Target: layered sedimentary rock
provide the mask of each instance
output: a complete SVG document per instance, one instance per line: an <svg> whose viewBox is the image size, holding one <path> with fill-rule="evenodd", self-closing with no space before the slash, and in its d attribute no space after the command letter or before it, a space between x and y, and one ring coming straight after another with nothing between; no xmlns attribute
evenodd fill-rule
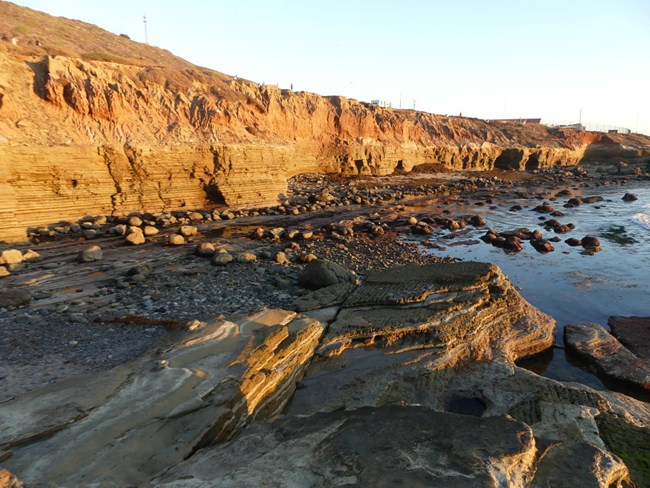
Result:
<svg viewBox="0 0 650 488"><path fill-rule="evenodd" d="M282 410L313 353L323 329L319 322L282 310L271 310L247 317L236 323L220 321L208 326L161 353L96 377L75 380L52 389L37 392L0 406L0 451L13 452L5 464L27 483L51 483L64 486L76 486L95 483L117 486L137 484L190 455L197 449L228 438L254 419L275 415Z"/></svg>
<svg viewBox="0 0 650 488"><path fill-rule="evenodd" d="M498 358L510 361L542 351L552 345L555 321L526 302L496 266L487 263L463 262L459 263L440 263L423 266L408 265L390 270L371 273L364 282L345 299L335 321L331 324L318 351L321 356L340 354L348 349L371 346L397 352L432 348L445 359L447 365L460 360L482 360Z"/></svg>
<svg viewBox="0 0 650 488"><path fill-rule="evenodd" d="M650 140L640 136L609 135L549 129L539 125L523 125L435 115L411 110L393 110L337 96L327 97L257 84L192 65L162 50L145 46L81 23L76 27L93 36L79 41L105 51L91 52L69 46L75 22L51 17L6 3L0 4L1 27L10 33L21 25L52 25L52 29L21 37L17 46L0 42L0 164L8 170L0 173L0 214L3 218L0 239L15 239L26 227L96 212L154 211L201 206L214 202L232 205L261 205L276 202L278 194L286 191L286 178L305 172L384 175L425 163L439 163L454 169L522 169L574 164L591 157L638 157L647 154Z"/></svg>
<svg viewBox="0 0 650 488"><path fill-rule="evenodd" d="M194 458L153 482L153 486L199 487L220 479L219 485L224 487L257 486L292 486L315 487L340 486L400 486L419 487L442 486L501 486L524 487L532 476L537 452L531 429L524 424L502 417L482 419L434 411L425 407L386 406L318 414L308 417L287 417L270 424L259 425L248 431L246 436L221 449L215 449Z"/></svg>
<svg viewBox="0 0 650 488"><path fill-rule="evenodd" d="M225 444L204 450L155 479L152 485L194 487L218 478L224 486L256 484L260 476L276 481L279 486L292 486L293 481L301 480L298 486L323 487L346 483L361 486L381 486L381 480L397 483L400 479L410 486L468 486L540 487L555 486L615 487L631 486L628 468L617 454L613 454L603 439L625 452L644 452L649 432L636 426L635 422L648 422L648 410L644 404L572 385L567 386L502 363L482 363L433 371L411 363L403 356L400 366L369 367L368 361L356 361L347 371L356 370L353 375L331 373L305 383L300 393L318 390L318 383L345 387L345 393L328 397L316 410L299 412L268 424L256 425L246 431L246 435ZM461 407L472 400L489 406L484 412L469 413ZM642 472L633 472L641 487L647 479ZM344 396L351 402L342 409L339 402ZM641 453L637 467L645 469ZM385 396L387 386L393 397Z"/></svg>
<svg viewBox="0 0 650 488"><path fill-rule="evenodd" d="M301 486L372 485L402 481L411 486L588 486L592 487L629 486L631 477L642 485L650 478L643 456L650 437L650 410L646 404L618 394L599 392L577 384L562 384L513 365L514 359L549 346L554 322L526 303L495 267L479 263L456 263L404 268L375 273L343 299L314 360L287 410L288 416L271 423L252 426L242 437L201 451L153 480L156 486L199 486L217 478L227 487L259 482L261 474L284 487L299 479ZM316 294L332 295L327 287L313 292L311 303L317 303ZM308 313L331 315L331 300L325 300L330 308Z"/></svg>
<svg viewBox="0 0 650 488"><path fill-rule="evenodd" d="M441 484L452 486L627 486L631 478L644 487L650 479L645 456L650 442L650 410L647 404L616 393L599 392L577 384L563 384L514 366L515 359L550 346L554 321L525 302L496 267L479 263L451 263L404 268L375 273L357 287L347 281L337 304L303 314L276 309L212 324L192 333L185 332L171 345L131 365L28 394L0 406L0 448L6 468L28 484L149 484L165 486L202 486L218 479L221 487L268 483L282 486L374 485L401 480L414 487ZM325 336L322 323L331 322Z"/></svg>
<svg viewBox="0 0 650 488"><path fill-rule="evenodd" d="M585 360L600 374L623 384L645 390L650 390L650 363L646 360L635 355L623 345L603 327L594 323L585 324L569 324L564 327L564 341L568 348Z"/></svg>
<svg viewBox="0 0 650 488"><path fill-rule="evenodd" d="M608 324L611 329L611 333L625 346L638 356L646 361L650 361L650 317L631 317L613 316L608 318Z"/></svg>

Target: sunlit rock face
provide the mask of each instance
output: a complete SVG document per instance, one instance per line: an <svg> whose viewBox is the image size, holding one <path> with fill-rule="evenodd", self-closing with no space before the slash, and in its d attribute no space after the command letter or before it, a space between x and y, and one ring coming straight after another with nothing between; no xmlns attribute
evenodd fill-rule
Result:
<svg viewBox="0 0 650 488"><path fill-rule="evenodd" d="M526 302L496 266L485 263L468 262L464 263L440 263L424 266L408 266L370 274L364 282L346 298L336 319L329 327L318 353L324 356L339 354L348 349L361 347L374 346L391 353L432 349L438 354L444 355L448 365L460 360L486 360L498 358L508 362L542 351L552 344L555 321Z"/></svg>
<svg viewBox="0 0 650 488"><path fill-rule="evenodd" d="M151 356L95 377L73 380L54 389L39 391L0 406L0 450L13 451L7 464L27 483L53 483L64 486L79 486L90 482L118 486L141 483L159 471L182 460L198 449L229 438L249 422L278 414L286 404L312 355L324 328L319 322L285 310L266 310L234 322L220 321L210 324Z"/></svg>
<svg viewBox="0 0 650 488"><path fill-rule="evenodd" d="M249 427L245 434L227 443L197 452L194 456L153 479L154 486L200 486L213 478L230 487L273 479L281 486L379 485L400 480L411 486L560 486L628 486L631 478L643 484L649 475L642 460L629 453L641 452L650 437L650 411L648 405L620 394L598 392L579 384L563 384L515 366L515 359L550 347L555 322L523 300L497 267L482 263L446 263L427 266L409 266L372 274L353 291L346 283L336 295L327 286L300 301L302 305L319 303L318 294L325 293L327 308L305 312L314 316L330 317L331 321L314 358L283 418ZM340 305L331 305L335 295Z"/></svg>
<svg viewBox="0 0 650 488"><path fill-rule="evenodd" d="M388 175L397 170L407 172L424 163L436 163L451 169L489 170L494 169L532 169L576 164L582 160L637 157L647 153L650 141L642 137L553 130L539 124L491 123L477 119L443 116L409 110L393 110L337 96L326 97L261 85L194 66L160 50L154 63L145 54L154 48L148 47L137 62L109 62L65 56L25 55L20 49L0 51L0 218L0 240L19 240L25 237L25 228L93 214L125 214L135 211L157 212L219 203L233 206L277 204L278 195L287 191L287 179L299 173L314 172L353 175ZM70 39L44 39L51 48ZM112 45L117 38L106 31L104 46ZM16 9L0 4L0 10ZM17 17L13 10L7 19ZM58 21L46 15L49 23Z"/></svg>
<svg viewBox="0 0 650 488"><path fill-rule="evenodd" d="M411 486L553 486L565 481L572 486L626 486L630 479L642 485L650 478L642 454L650 439L650 409L647 404L619 394L595 391L579 384L563 384L515 366L514 360L550 347L555 322L523 300L497 267L483 263L442 263L424 266L409 266L373 273L360 283L345 281L339 294L329 294L327 286L310 293L328 293L327 308L306 311L266 310L252 314L241 314L171 336L171 342L133 363L84 378L77 378L26 395L0 405L0 447L6 468L28 484L101 485L149 484L164 486L201 486L218 479L221 486L256 484L270 477L280 486L376 485L383 481L407 480ZM301 303L319 303L315 296Z"/></svg>

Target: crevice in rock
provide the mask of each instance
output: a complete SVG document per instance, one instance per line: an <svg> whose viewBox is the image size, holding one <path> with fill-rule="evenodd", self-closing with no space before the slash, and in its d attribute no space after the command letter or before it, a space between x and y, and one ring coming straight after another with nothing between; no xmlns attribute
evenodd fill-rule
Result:
<svg viewBox="0 0 650 488"><path fill-rule="evenodd" d="M226 205L226 200L221 191L216 183L210 182L211 183L204 184L203 188L206 194L206 198L209 203L219 205Z"/></svg>
<svg viewBox="0 0 650 488"><path fill-rule="evenodd" d="M141 174L139 166L144 166L139 159L139 155L137 149L128 145L123 145L123 151L130 168L130 172L132 176L135 189L137 193L137 200L139 204L139 209L144 209L144 200L143 202L144 193L143 189L144 181L143 175Z"/></svg>
<svg viewBox="0 0 650 488"><path fill-rule="evenodd" d="M494 167L498 169L519 169L524 155L524 151L520 149L513 149L506 149L498 156L494 162Z"/></svg>
<svg viewBox="0 0 650 488"><path fill-rule="evenodd" d="M117 212L120 205L123 191L121 184L114 167L115 152L110 146L103 146L101 149L105 164L108 172L113 182L116 192L110 195L111 205L111 214L115 214Z"/></svg>
<svg viewBox="0 0 650 488"><path fill-rule="evenodd" d="M530 170L537 169L540 167L539 160L539 154L538 152L534 152L529 155L525 166L526 170Z"/></svg>
<svg viewBox="0 0 650 488"><path fill-rule="evenodd" d="M49 80L48 67L48 58L47 56L36 62L26 61L26 65L34 72L33 91L37 96L46 101L48 101L46 86Z"/></svg>
<svg viewBox="0 0 650 488"><path fill-rule="evenodd" d="M478 417L481 417L487 408L485 400L474 395L466 394L468 395L456 394L447 399L445 407L445 411L447 412Z"/></svg>

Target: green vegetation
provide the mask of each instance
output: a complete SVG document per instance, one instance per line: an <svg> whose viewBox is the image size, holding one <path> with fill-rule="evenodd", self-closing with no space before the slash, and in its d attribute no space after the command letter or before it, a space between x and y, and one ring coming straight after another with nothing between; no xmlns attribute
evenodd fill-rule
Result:
<svg viewBox="0 0 650 488"><path fill-rule="evenodd" d="M623 423L624 422L617 422L613 419L604 419L596 418L601 436L610 450L624 461L630 471L632 479L638 486L650 486L650 429Z"/></svg>
<svg viewBox="0 0 650 488"><path fill-rule="evenodd" d="M24 35L28 33L32 30L32 26L30 25L24 24L20 24L13 29L13 34L16 36Z"/></svg>
<svg viewBox="0 0 650 488"><path fill-rule="evenodd" d="M614 225L609 227L609 228L601 233L601 236L609 241L617 243L621 245L627 245L637 243L638 241L628 235L626 230L624 226L618 226Z"/></svg>
<svg viewBox="0 0 650 488"><path fill-rule="evenodd" d="M125 59L121 57L107 53L101 52L89 52L81 54L81 58L88 60L92 60L105 62L109 62L121 64L131 64Z"/></svg>

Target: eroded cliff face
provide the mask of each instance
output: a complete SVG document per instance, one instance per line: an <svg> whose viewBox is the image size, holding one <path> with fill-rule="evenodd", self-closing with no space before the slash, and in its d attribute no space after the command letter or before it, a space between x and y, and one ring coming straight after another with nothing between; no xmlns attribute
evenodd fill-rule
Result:
<svg viewBox="0 0 650 488"><path fill-rule="evenodd" d="M222 203L233 206L274 204L279 194L286 192L288 177L305 172L384 175L425 163L440 163L452 169L522 169L577 164L589 154L635 157L646 152L650 141L640 138L621 141L603 134L552 131L542 126L491 123L475 119L441 116L409 110L387 109L340 97L327 97L259 85L196 67L130 65L60 56L28 56L5 43L0 46L0 213L0 241L21 239L26 227L97 213L121 214L136 211L157 211Z"/></svg>

